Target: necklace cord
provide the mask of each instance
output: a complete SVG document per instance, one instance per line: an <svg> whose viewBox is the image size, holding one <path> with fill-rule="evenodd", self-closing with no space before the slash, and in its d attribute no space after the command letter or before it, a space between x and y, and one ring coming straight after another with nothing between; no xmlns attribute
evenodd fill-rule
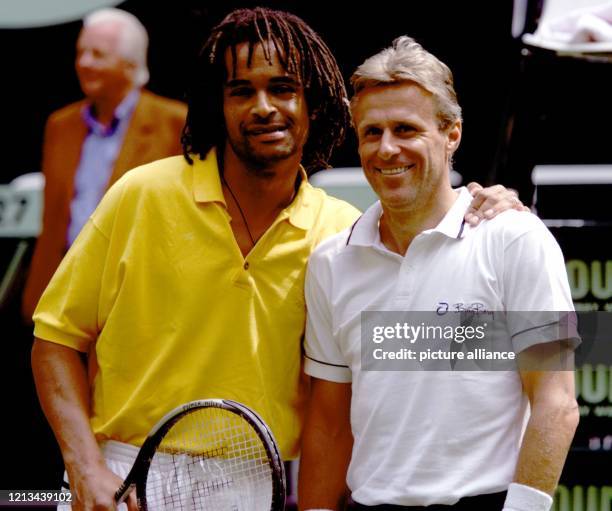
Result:
<svg viewBox="0 0 612 511"><path fill-rule="evenodd" d="M257 243L252 234L247 221L246 216L240 204L224 176L223 173L220 173L221 180L229 192L235 203L240 213L242 219L245 226L250 239L253 246ZM301 175L298 174L298 179L296 179L296 186L290 201L290 203L293 201L297 193L299 186L301 183Z"/></svg>
<svg viewBox="0 0 612 511"><path fill-rule="evenodd" d="M250 239L253 246L257 243L256 242L251 232L245 215L240 205L240 204L232 190L222 174L221 173L221 178L225 186L228 190L234 201L239 211L245 226Z"/></svg>

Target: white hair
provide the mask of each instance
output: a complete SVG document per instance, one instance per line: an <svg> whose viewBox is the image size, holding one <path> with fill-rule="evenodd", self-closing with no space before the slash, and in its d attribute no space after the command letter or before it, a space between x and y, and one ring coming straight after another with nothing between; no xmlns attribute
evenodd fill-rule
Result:
<svg viewBox="0 0 612 511"><path fill-rule="evenodd" d="M134 81L137 86L143 86L149 81L149 71L147 65L148 35L144 25L140 22L136 16L126 11L115 8L104 8L92 12L83 19L83 26L85 27L100 23L110 22L117 23L120 27L120 32L118 50L123 58L135 65L136 69Z"/></svg>

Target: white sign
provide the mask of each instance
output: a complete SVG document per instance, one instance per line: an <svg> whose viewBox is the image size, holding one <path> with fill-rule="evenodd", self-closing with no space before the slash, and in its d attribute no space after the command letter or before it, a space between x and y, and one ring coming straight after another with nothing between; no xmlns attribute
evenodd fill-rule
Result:
<svg viewBox="0 0 612 511"><path fill-rule="evenodd" d="M0 185L0 237L26 238L37 237L40 232L41 228L43 198L41 190L19 190L9 185Z"/></svg>
<svg viewBox="0 0 612 511"><path fill-rule="evenodd" d="M122 0L65 0L59 1L55 0L0 0L0 28L29 28L61 24L78 20L84 17L87 13L100 8L119 4Z"/></svg>

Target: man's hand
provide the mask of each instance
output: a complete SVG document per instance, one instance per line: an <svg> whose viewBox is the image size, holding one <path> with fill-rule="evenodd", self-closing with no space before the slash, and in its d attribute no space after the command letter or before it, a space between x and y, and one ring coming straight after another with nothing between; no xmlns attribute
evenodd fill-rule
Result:
<svg viewBox="0 0 612 511"><path fill-rule="evenodd" d="M474 198L467 211L465 217L466 222L475 227L483 219L492 219L498 214L509 209L515 209L519 211L531 211L528 207L524 206L515 190L505 188L503 185L495 185L490 187L484 188L479 184L475 182L471 182L466 186Z"/></svg>
<svg viewBox="0 0 612 511"><path fill-rule="evenodd" d="M89 387L86 367L80 353L74 349L40 339L35 339L32 351L32 365L34 378L41 405L58 441L68 475L73 499L72 509L89 511L98 510L113 510L117 508L114 501L114 495L123 481L107 468L105 462L90 425ZM135 496L131 496L128 506L130 510L137 511Z"/></svg>
<svg viewBox="0 0 612 511"><path fill-rule="evenodd" d="M72 470L68 470L68 474L70 481L70 485L73 498L72 507L74 511L85 511L110 510L121 509L122 505L117 506L114 499L114 495L124 481L102 464L83 472ZM135 492L134 490L125 501L128 511L138 511Z"/></svg>

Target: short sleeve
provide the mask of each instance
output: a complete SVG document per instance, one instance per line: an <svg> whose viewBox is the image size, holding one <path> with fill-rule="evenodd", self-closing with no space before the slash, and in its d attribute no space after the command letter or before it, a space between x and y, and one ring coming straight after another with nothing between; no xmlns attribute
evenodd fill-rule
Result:
<svg viewBox="0 0 612 511"><path fill-rule="evenodd" d="M84 352L88 351L90 344L96 341L100 329L99 320L99 306L103 276L106 265L109 243L108 239L90 219L85 225L61 263L41 297L33 317L35 325L34 332L35 337L69 347Z"/></svg>
<svg viewBox="0 0 612 511"><path fill-rule="evenodd" d="M504 300L508 314L508 325L515 350L519 352L536 344L560 340L568 340L575 346L580 342L576 329L574 309L562 252L558 244L550 232L538 219L535 227L522 234L510 242L504 252Z"/></svg>
<svg viewBox="0 0 612 511"><path fill-rule="evenodd" d="M307 309L307 317L304 348L305 356L305 372L314 377L339 383L349 383L352 378L350 369L345 361L333 329L333 312L329 299L329 285L327 289L319 283L324 279L324 273L329 273L329 268L325 267L324 261L311 258L307 269L305 287L305 293ZM332 282L327 277L326 282Z"/></svg>

